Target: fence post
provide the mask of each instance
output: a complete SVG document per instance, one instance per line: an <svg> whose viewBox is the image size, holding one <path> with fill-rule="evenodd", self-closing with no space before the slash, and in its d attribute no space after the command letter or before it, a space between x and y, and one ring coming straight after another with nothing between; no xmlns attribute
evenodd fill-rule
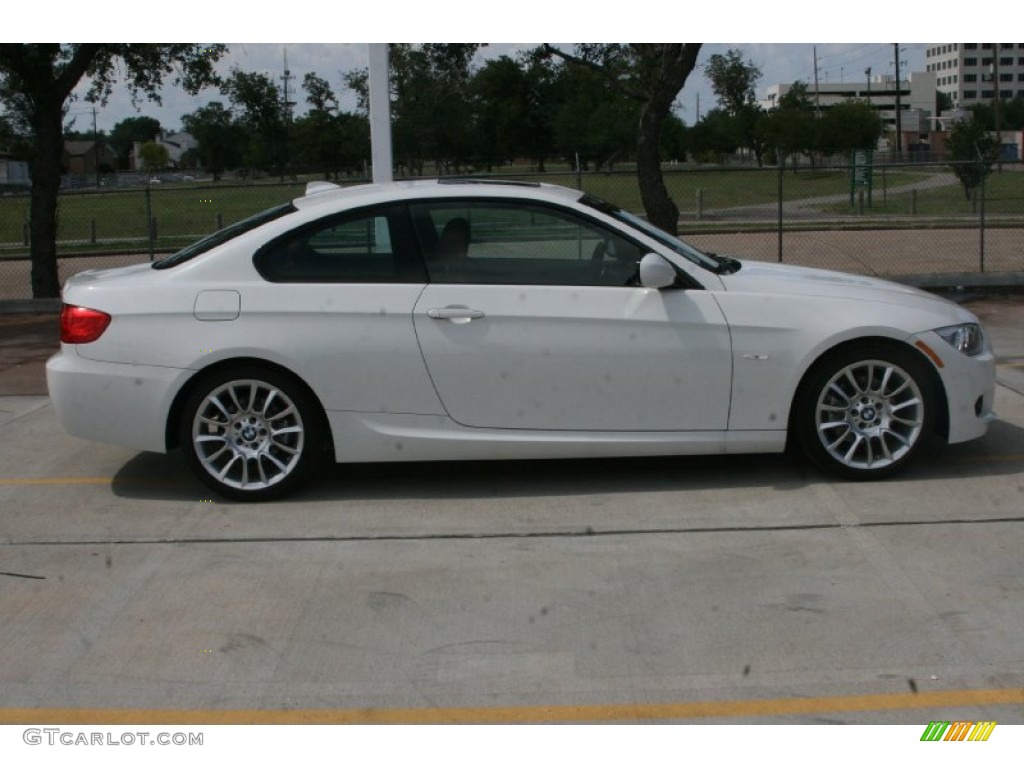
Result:
<svg viewBox="0 0 1024 768"><path fill-rule="evenodd" d="M703 190L699 188L696 192L696 219L698 220L702 219L703 203Z"/></svg>
<svg viewBox="0 0 1024 768"><path fill-rule="evenodd" d="M96 241L96 232L97 230L95 217L90 220L90 243L95 245Z"/></svg>
<svg viewBox="0 0 1024 768"><path fill-rule="evenodd" d="M980 189L980 201L979 212L980 224L979 229L980 235L979 258L979 271L985 273L985 229L986 221L985 212L986 190L986 178L987 174L982 166L982 173Z"/></svg>
<svg viewBox="0 0 1024 768"><path fill-rule="evenodd" d="M911 192L911 214L916 216L917 212L917 189L913 189Z"/></svg>
<svg viewBox="0 0 1024 768"><path fill-rule="evenodd" d="M222 213L218 212L215 219L216 223L216 231L223 229L223 218Z"/></svg>
<svg viewBox="0 0 1024 768"><path fill-rule="evenodd" d="M783 155L777 149L777 165L778 169L777 188L777 217L778 221L777 246L777 255L779 264L783 262L783 181L785 164Z"/></svg>
<svg viewBox="0 0 1024 768"><path fill-rule="evenodd" d="M151 191L151 186L148 181L145 188L146 216L146 221L149 256L151 263L154 259L155 223L152 214Z"/></svg>
<svg viewBox="0 0 1024 768"><path fill-rule="evenodd" d="M30 229L28 221L23 222L23 243L26 247L30 245Z"/></svg>

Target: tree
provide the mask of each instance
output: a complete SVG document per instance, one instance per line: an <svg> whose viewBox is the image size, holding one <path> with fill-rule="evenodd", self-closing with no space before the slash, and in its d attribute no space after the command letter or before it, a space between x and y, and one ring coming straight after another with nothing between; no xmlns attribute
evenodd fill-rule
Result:
<svg viewBox="0 0 1024 768"><path fill-rule="evenodd" d="M496 160L530 157L542 172L546 158L555 153L555 129L559 87L558 82L559 70L553 67L548 57L525 51L516 60L505 56L487 62L473 74L469 83L477 158L489 166Z"/></svg>
<svg viewBox="0 0 1024 768"><path fill-rule="evenodd" d="M662 129L661 142L661 148L662 156L677 161L685 161L688 148L687 138L689 130L682 119L674 114L669 114Z"/></svg>
<svg viewBox="0 0 1024 768"><path fill-rule="evenodd" d="M367 121L360 117L339 111L337 99L328 82L311 71L304 77L303 84L311 109L307 114L296 120L293 126L294 144L299 162L319 168L327 179L336 174L345 166L354 166L369 154L369 130Z"/></svg>
<svg viewBox="0 0 1024 768"><path fill-rule="evenodd" d="M473 145L471 96L469 86L472 60L479 44L389 44L389 63L392 134L395 160L421 176L425 159L432 158L439 168L469 160ZM359 111L365 114L368 108L368 82L366 68L345 73L346 85L357 93Z"/></svg>
<svg viewBox="0 0 1024 768"><path fill-rule="evenodd" d="M243 71L236 67L221 87L221 91L229 98L236 113L238 122L246 131L248 141L243 155L246 165L266 171L282 173L287 161L287 129L284 105L278 88L267 74Z"/></svg>
<svg viewBox="0 0 1024 768"><path fill-rule="evenodd" d="M875 147L883 129L882 121L875 110L865 101L852 99L831 107L822 118L820 134L820 147L823 152L831 154Z"/></svg>
<svg viewBox="0 0 1024 768"><path fill-rule="evenodd" d="M733 154L742 144L742 139L738 132L736 122L724 109L714 109L707 113L700 122L687 130L687 147L702 161L717 162L720 157Z"/></svg>
<svg viewBox="0 0 1024 768"><path fill-rule="evenodd" d="M819 146L819 123L814 112L807 84L798 80L783 94L776 105L767 115L762 127L763 134L768 145L774 147L778 158L783 159L788 155L803 152L813 154Z"/></svg>
<svg viewBox="0 0 1024 768"><path fill-rule="evenodd" d="M184 129L198 141L199 162L213 177L214 181L219 181L224 171L241 166L243 161L243 150L246 140L245 130L235 123L230 112L221 102L214 101L190 114L183 115L181 119Z"/></svg>
<svg viewBox="0 0 1024 768"><path fill-rule="evenodd" d="M601 73L591 69L562 64L558 69L554 83L555 104L554 111L555 145L562 155L571 158L578 154L585 168L593 161L597 168L612 167L615 161L636 150L637 139L639 104L616 87Z"/></svg>
<svg viewBox="0 0 1024 768"><path fill-rule="evenodd" d="M742 144L752 151L759 167L763 164L763 156L766 145L761 123L766 113L756 101L755 87L762 75L761 70L751 61L744 62L741 50L731 49L724 55L716 54L710 57L703 71L710 81L720 107L735 120L737 133L742 139Z"/></svg>
<svg viewBox="0 0 1024 768"><path fill-rule="evenodd" d="M56 249L57 205L61 174L62 131L67 105L79 83L88 77L90 84L86 98L103 104L112 92L115 82L123 81L136 101L141 96L160 102L159 92L166 76L192 94L217 81L212 65L227 51L224 45L103 43L0 43L0 97L19 130L30 139L29 164L31 187L29 232L32 264L32 288L34 297L58 297L60 292Z"/></svg>
<svg viewBox="0 0 1024 768"><path fill-rule="evenodd" d="M966 199L970 200L974 189L982 184L996 159L999 148L994 138L988 134L980 120L972 119L958 121L951 127L947 143L949 158L953 162L952 167L964 190Z"/></svg>
<svg viewBox="0 0 1024 768"><path fill-rule="evenodd" d="M720 106L731 114L736 114L745 106L754 102L756 85L762 75L761 71L752 61L742 62L742 51L730 48L725 55L717 54L711 56L703 71L710 81Z"/></svg>
<svg viewBox="0 0 1024 768"><path fill-rule="evenodd" d="M151 141L160 133L161 127L159 120L151 117L139 116L124 119L113 126L110 137L110 142L118 156L119 163L122 169L127 169L130 165L129 159L136 142L143 143Z"/></svg>
<svg viewBox="0 0 1024 768"><path fill-rule="evenodd" d="M1001 131L1009 131L1024 130L1024 96L1019 95L1011 99L1002 101L1000 105L1000 123L999 127ZM982 125L985 130L992 131L996 130L995 111L992 103L978 103L970 105L969 110L974 119Z"/></svg>
<svg viewBox="0 0 1024 768"><path fill-rule="evenodd" d="M526 73L515 60L505 55L489 61L474 74L470 83L470 93L472 101L475 145L476 154L490 169L493 162L512 159L526 142L526 134L529 129L527 115L529 107Z"/></svg>
<svg viewBox="0 0 1024 768"><path fill-rule="evenodd" d="M392 105L393 132L397 157L407 157L411 168L418 164L418 172L422 174L422 160L432 157L439 168L453 164L456 171L461 163L470 160L472 146L471 99L469 91L470 66L479 44L426 44L416 47L405 44L391 44L390 49L391 76L394 99Z"/></svg>
<svg viewBox="0 0 1024 768"><path fill-rule="evenodd" d="M148 173L167 167L170 159L168 150L165 146L153 141L144 143L140 148L140 157L143 166L143 170Z"/></svg>
<svg viewBox="0 0 1024 768"><path fill-rule="evenodd" d="M666 189L661 169L660 140L662 130L676 98L696 64L701 44L634 43L630 44L579 44L571 55L547 45L544 50L572 64L590 68L600 72L620 90L639 104L636 150L638 183L644 208L651 223L672 234L677 234L679 210Z"/></svg>

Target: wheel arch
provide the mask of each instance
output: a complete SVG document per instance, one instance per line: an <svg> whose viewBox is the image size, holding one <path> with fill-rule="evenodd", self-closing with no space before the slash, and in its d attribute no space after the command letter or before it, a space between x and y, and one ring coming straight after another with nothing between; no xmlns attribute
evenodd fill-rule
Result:
<svg viewBox="0 0 1024 768"><path fill-rule="evenodd" d="M923 368L928 372L929 382L939 402L934 427L935 434L944 441L948 439L949 427L948 397L943 381L931 359L918 348L908 343L884 336L865 336L846 340L836 344L821 352L804 371L790 401L787 435L787 447L794 441L796 432L795 423L797 411L797 404L803 396L808 382L821 366L826 365L831 358L840 354L851 348L862 346L872 346L878 349L888 349L911 353L923 363Z"/></svg>
<svg viewBox="0 0 1024 768"><path fill-rule="evenodd" d="M322 421L323 433L326 443L323 450L333 452L334 448L332 435L324 406L316 393L305 380L286 367L263 358L244 356L220 360L195 372L178 391L169 410L165 426L165 445L168 450L179 448L178 427L184 405L196 387L207 377L222 371L240 367L253 367L262 368L287 377L300 387L316 406L319 417Z"/></svg>

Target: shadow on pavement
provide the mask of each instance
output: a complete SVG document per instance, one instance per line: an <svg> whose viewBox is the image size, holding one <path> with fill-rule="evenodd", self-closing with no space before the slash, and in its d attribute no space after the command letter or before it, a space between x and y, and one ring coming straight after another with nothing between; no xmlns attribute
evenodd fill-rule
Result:
<svg viewBox="0 0 1024 768"><path fill-rule="evenodd" d="M800 457L787 454L659 457L575 460L424 462L328 466L306 487L281 502L436 499L482 499L623 494L712 490L728 488L763 488L778 491L794 490L815 484L835 482L834 478L807 463ZM911 483L926 480L1019 474L1024 463L1024 429L1001 421L993 424L987 437L961 445L928 447L913 465L895 478L879 482L890 484ZM192 478L179 451L166 455L141 453L125 464L113 480L112 489L118 497L161 500L195 500L211 498L214 493Z"/></svg>

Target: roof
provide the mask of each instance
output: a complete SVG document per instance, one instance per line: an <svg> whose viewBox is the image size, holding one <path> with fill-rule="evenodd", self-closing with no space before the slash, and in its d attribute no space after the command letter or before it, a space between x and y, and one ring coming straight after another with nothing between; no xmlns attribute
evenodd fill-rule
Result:
<svg viewBox="0 0 1024 768"><path fill-rule="evenodd" d="M64 150L70 155L75 156L88 154L93 151L97 142L94 140L65 140L64 145ZM109 150L108 145L101 141L99 145L100 150L105 151Z"/></svg>
<svg viewBox="0 0 1024 768"><path fill-rule="evenodd" d="M304 209L335 204L371 204L411 198L442 198L468 196L479 197L545 199L554 202L570 202L578 200L583 194L580 190L538 182L491 179L463 179L446 177L441 179L423 179L376 184L365 184L342 188L326 182L311 182L307 187L306 195L293 201L297 208Z"/></svg>

